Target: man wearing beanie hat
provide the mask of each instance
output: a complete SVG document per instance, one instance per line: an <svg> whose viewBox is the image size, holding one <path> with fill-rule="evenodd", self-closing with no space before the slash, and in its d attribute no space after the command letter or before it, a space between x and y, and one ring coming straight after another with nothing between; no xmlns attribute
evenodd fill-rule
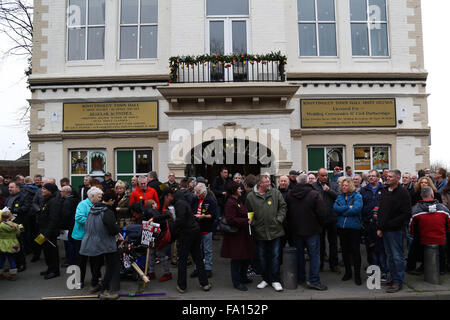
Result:
<svg viewBox="0 0 450 320"><path fill-rule="evenodd" d="M59 263L59 257L57 245L57 238L59 234L61 215L60 216L61 208L61 202L57 195L58 189L56 185L51 183L46 183L42 188L42 194L44 199L43 204L40 210L37 214L37 218L39 227L39 231L46 239L42 246L47 267L46 271L41 272L45 279L51 279L60 276Z"/></svg>

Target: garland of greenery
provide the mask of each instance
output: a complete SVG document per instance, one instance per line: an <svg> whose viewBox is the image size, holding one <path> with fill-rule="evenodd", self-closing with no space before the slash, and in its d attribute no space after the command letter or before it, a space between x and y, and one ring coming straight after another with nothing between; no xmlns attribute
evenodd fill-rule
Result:
<svg viewBox="0 0 450 320"><path fill-rule="evenodd" d="M280 74L284 76L284 67L287 62L287 57L279 52L273 52L264 55L244 54L239 54L225 55L219 54L191 56L174 56L169 58L170 64L170 83L176 82L177 76L177 71L181 63L181 67L198 64L212 63L215 68L215 64L224 65L225 69L231 67L231 63L237 62L241 62L244 64L249 63L253 64L258 63L266 64L269 61L278 61Z"/></svg>

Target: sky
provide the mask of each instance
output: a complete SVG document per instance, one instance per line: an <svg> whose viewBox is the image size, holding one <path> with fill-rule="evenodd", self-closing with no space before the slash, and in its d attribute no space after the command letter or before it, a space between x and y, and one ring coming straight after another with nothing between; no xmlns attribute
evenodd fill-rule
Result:
<svg viewBox="0 0 450 320"><path fill-rule="evenodd" d="M439 162L450 168L450 148L446 138L450 136L447 132L446 127L450 118L450 104L447 96L448 86L447 80L450 69L450 60L448 56L450 49L450 43L443 34L443 26L442 21L447 21L447 15L450 10L450 1L422 0L422 14L424 41L425 67L429 74L427 82L428 103L429 109L429 125L431 129L431 163ZM0 160L14 160L28 152L29 141L27 136L28 126L20 119L31 95L28 90L24 71L26 67L26 59L15 56L0 57L0 103L1 107L0 120ZM4 36L0 35L0 52L4 52L8 42Z"/></svg>

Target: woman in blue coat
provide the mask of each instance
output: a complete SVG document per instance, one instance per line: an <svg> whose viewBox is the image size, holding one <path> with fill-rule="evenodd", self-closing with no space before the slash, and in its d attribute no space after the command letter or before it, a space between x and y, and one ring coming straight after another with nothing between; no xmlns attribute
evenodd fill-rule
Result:
<svg viewBox="0 0 450 320"><path fill-rule="evenodd" d="M362 285L360 270L361 266L360 241L361 215L363 205L362 196L355 188L354 184L351 178L345 177L342 182L341 187L342 192L337 198L334 204L334 210L338 218L337 222L339 235L342 248L342 252L345 268L345 273L341 281L346 281L352 278L351 260L353 261L354 273L355 275L354 280L357 285Z"/></svg>

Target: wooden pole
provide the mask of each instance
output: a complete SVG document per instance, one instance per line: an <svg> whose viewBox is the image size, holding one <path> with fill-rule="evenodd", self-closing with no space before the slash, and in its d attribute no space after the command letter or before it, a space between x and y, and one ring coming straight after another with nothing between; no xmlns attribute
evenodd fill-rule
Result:
<svg viewBox="0 0 450 320"><path fill-rule="evenodd" d="M54 300L71 299L76 299L93 298L97 298L100 296L98 295L85 295L83 296L69 296L51 297L44 297L40 299L43 300Z"/></svg>
<svg viewBox="0 0 450 320"><path fill-rule="evenodd" d="M147 248L146 261L145 270L144 274L147 275L149 263L149 257L150 251L150 247Z"/></svg>
<svg viewBox="0 0 450 320"><path fill-rule="evenodd" d="M140 277L144 282L144 283L148 283L149 281L148 277L146 276L135 262L134 262L131 264L132 266L138 273Z"/></svg>

